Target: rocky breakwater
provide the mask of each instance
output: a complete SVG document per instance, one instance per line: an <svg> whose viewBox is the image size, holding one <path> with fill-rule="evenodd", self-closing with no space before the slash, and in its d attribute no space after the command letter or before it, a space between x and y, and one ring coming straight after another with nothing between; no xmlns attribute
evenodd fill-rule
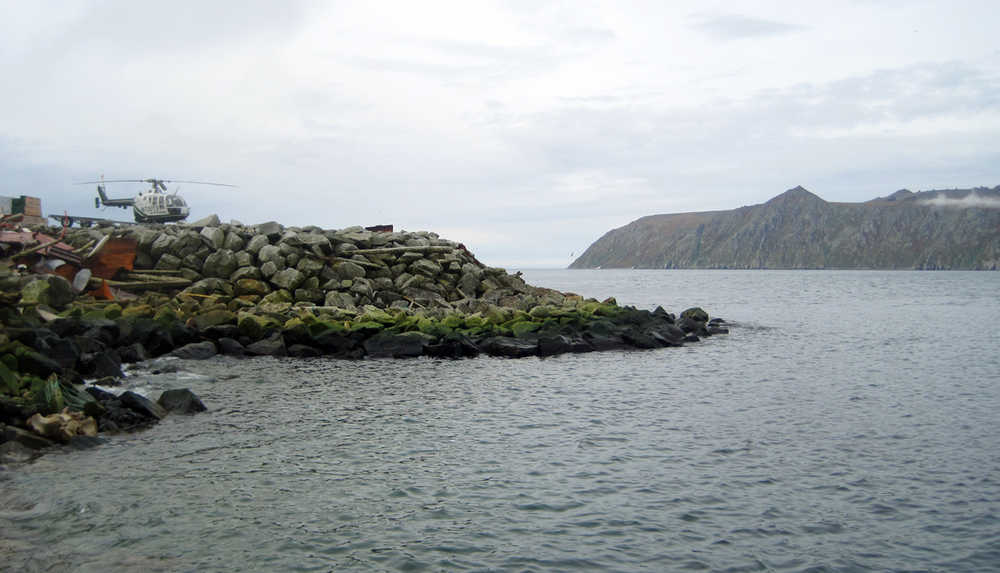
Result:
<svg viewBox="0 0 1000 573"><path fill-rule="evenodd" d="M192 225L116 227L70 230L62 241L83 250L110 237L134 244L134 261L110 280L90 279L91 292L75 293L70 280L54 274L20 276L10 271L0 271L0 281L6 295L0 306L0 355L12 380L4 387L6 422L15 423L45 399L40 381L58 380L63 390L87 379L121 376L121 365L169 354L190 360L220 355L329 356L344 358L467 357L482 354L509 357L544 356L569 352L674 346L726 331L723 322L694 307L676 316L660 308L651 311L619 306L613 299L601 301L526 284L520 275L483 265L462 245L428 232L376 232L357 227L328 231L317 227L289 228L273 222L252 226L220 223L213 217ZM96 403L112 399L92 391ZM143 410L137 405L125 403L127 411ZM118 403L103 410L121 411ZM51 404L41 413L55 413Z"/></svg>

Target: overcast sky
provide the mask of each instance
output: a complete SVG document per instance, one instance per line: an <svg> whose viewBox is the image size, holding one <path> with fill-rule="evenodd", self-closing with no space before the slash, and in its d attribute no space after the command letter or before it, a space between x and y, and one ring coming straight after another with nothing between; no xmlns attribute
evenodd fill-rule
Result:
<svg viewBox="0 0 1000 573"><path fill-rule="evenodd" d="M234 184L238 189L184 185L178 190L192 206L192 220L214 213L249 224L266 221L334 228L393 223L397 229L428 230L466 244L487 264L508 267L563 267L607 231L649 214L734 208L761 202L799 184L830 201L862 201L906 187L913 190L1000 185L1000 41L996 1L693 2L429 2L170 1L34 2L0 0L0 111L0 195L39 195L45 212L132 219L125 210L93 208L94 185L73 185L99 177L196 179ZM141 185L109 185L112 194L133 195Z"/></svg>

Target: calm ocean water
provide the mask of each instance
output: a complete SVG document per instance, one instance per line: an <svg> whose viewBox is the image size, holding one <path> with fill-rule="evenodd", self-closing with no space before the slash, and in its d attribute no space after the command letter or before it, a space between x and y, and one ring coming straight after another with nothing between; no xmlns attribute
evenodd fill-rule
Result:
<svg viewBox="0 0 1000 573"><path fill-rule="evenodd" d="M528 282L647 308L659 304L676 313L694 304L735 323L730 334L680 348L522 359L363 361L253 359L179 362L176 372L136 371L128 383L156 396L164 388L190 386L211 409L194 417L172 417L144 433L114 437L92 450L59 452L0 475L0 569L14 571L674 571L1000 571L1000 273L795 271L525 271Z"/></svg>

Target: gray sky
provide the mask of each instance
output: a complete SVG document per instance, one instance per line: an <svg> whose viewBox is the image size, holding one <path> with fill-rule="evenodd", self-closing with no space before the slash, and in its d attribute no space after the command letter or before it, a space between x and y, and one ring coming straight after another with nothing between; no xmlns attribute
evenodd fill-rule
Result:
<svg viewBox="0 0 1000 573"><path fill-rule="evenodd" d="M45 212L131 218L124 210L93 208L93 187L72 184L100 177L197 179L237 184L239 189L180 185L196 219L215 212L224 220L338 227L391 223L401 230L430 230L466 244L488 265L562 267L608 230L649 214L734 208L761 202L799 184L830 201L862 201L906 187L915 190L1000 184L1000 40L995 1L694 2L350 2L178 1L28 2L0 0L0 61L4 87L0 92L0 195L39 195ZM110 186L113 194L132 195L141 185Z"/></svg>

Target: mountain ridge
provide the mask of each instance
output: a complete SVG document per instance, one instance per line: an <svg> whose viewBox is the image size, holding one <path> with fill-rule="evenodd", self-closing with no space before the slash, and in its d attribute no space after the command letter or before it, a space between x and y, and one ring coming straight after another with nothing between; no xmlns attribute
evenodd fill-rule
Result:
<svg viewBox="0 0 1000 573"><path fill-rule="evenodd" d="M607 233L596 241L568 268L629 268L840 269L961 269L994 270L1000 267L1000 186L913 192L905 189L861 203L828 202L799 185L760 204L719 211L648 215Z"/></svg>

